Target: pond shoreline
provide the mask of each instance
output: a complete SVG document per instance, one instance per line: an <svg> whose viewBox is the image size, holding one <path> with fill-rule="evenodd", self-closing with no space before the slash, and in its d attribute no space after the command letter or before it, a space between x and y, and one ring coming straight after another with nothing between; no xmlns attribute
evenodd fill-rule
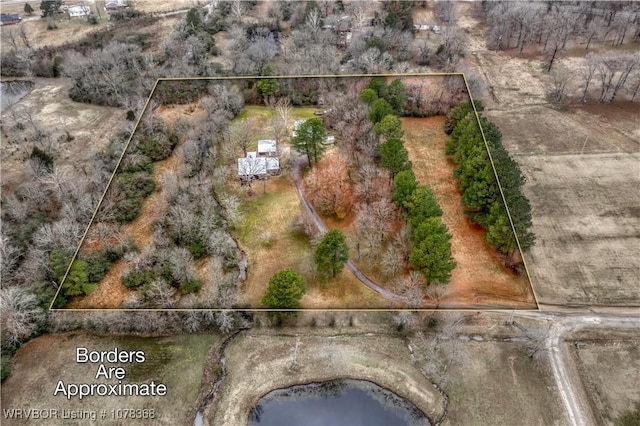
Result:
<svg viewBox="0 0 640 426"><path fill-rule="evenodd" d="M251 410L263 396L274 390L299 385L343 379L347 379L371 382L414 404L434 424L441 419L446 408L446 398L420 370L413 360L403 339L394 334L382 333L351 334L346 329L334 330L317 329L296 337L275 334L259 335L250 330L237 337L227 346L226 355L227 377L219 392L218 397L203 413L205 424L246 424ZM297 343L300 349L295 356L292 349Z"/></svg>
<svg viewBox="0 0 640 426"><path fill-rule="evenodd" d="M332 423L339 420L331 416L338 410L340 418L352 414L359 424L368 424L374 420L388 423L399 424L404 420L406 425L429 425L433 424L432 420L412 402L398 395L391 390L370 380L358 380L339 378L339 379L295 385L272 390L261 397L251 410L248 421L249 425L256 425L262 422L260 418L267 413L272 418L267 420L267 425L285 421L281 418L272 419L281 416L282 404L287 404L287 418L296 412L299 416L310 408L321 409L320 415L325 416L322 421ZM368 399L354 397L354 392L366 395ZM268 407L276 402L276 407ZM327 401L330 397L334 397L332 401ZM302 405L295 408L296 403Z"/></svg>

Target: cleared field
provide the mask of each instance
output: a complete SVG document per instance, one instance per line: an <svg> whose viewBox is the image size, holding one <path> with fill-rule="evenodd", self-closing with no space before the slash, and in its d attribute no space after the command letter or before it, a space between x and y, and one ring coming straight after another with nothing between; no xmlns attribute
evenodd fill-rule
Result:
<svg viewBox="0 0 640 426"><path fill-rule="evenodd" d="M639 305L640 299L637 277L640 272L640 194L637 189L640 183L640 128L638 119L640 104L627 102L608 104L567 105L564 109L554 109L545 98L551 79L542 66L543 58L539 55L529 57L485 50L484 28L475 16L473 4L460 3L460 23L470 38L470 44L479 50L466 59L481 75L494 96L482 98L487 108L484 114L500 128L505 146L518 162L527 180L524 190L531 203L536 244L525 256L539 304L585 304ZM575 57L559 59L558 64L566 67L578 77L582 61ZM582 57L588 52L582 49Z"/></svg>
<svg viewBox="0 0 640 426"><path fill-rule="evenodd" d="M452 253L457 265L453 271L446 295L443 297L441 307L462 307L478 305L504 307L536 308L533 293L525 277L514 273L505 267L494 250L485 243L484 238L485 231L481 227L473 225L463 212L462 197L457 188L457 183L453 175L454 163L444 155L444 146L447 136L444 132L444 116L425 118L402 118L402 127L405 133L404 140L417 180L431 188L443 212L442 219L452 235Z"/></svg>
<svg viewBox="0 0 640 426"><path fill-rule="evenodd" d="M579 107L565 111L556 110L547 106L536 106L506 111L492 109L485 112L486 116L497 124L503 133L504 146L514 154L544 155L609 153L616 152L632 153L639 151L640 131L636 118L640 112L640 105L627 103L624 105L600 106L600 108Z"/></svg>
<svg viewBox="0 0 640 426"><path fill-rule="evenodd" d="M564 425L568 422L552 376L543 365L537 365L527 357L526 349L522 343L491 341L470 341L461 342L446 341L441 344L441 352L450 356L455 356L457 361L451 364L446 382L440 387L450 397L445 424L456 425L511 425L515 424L530 425ZM418 349L416 355L420 362L429 362L424 356ZM454 347L465 353L453 355ZM446 357L437 361L445 364L449 361Z"/></svg>
<svg viewBox="0 0 640 426"><path fill-rule="evenodd" d="M593 340L578 340L569 342L572 354L576 362L578 371L589 399L592 411L599 424L613 425L616 419L626 412L633 410L634 404L640 404L640 390L637 385L640 381L640 334L636 331L631 335L609 335Z"/></svg>
<svg viewBox="0 0 640 426"><path fill-rule="evenodd" d="M111 417L111 410L122 409L155 409L155 417L153 424L171 425L192 423L197 408L199 394L204 372L205 360L210 349L220 338L211 334L145 338L134 336L116 336L100 337L82 333L64 333L44 336L28 342L16 355L11 375L2 385L2 408L57 409L60 414L64 410L93 410L98 412L98 419L102 410L106 410L109 424L121 423ZM146 361L141 364L116 364L125 368L127 374L123 383L165 383L168 393L164 396L113 397L99 396L68 400L63 394L53 395L59 380L69 383L98 383L117 384L117 380L94 379L99 364L75 362L76 347L84 347L93 351L107 351L116 348L126 351L145 351ZM25 424L24 420L18 421L3 418L2 424L12 425ZM149 424L149 420L138 420L126 419L125 424ZM64 423L60 420L50 419L36 423L56 425ZM107 368L117 365L105 363Z"/></svg>
<svg viewBox="0 0 640 426"><path fill-rule="evenodd" d="M71 81L63 78L53 79L35 78L33 90L16 104L2 112L2 123L9 129L3 129L3 141L1 153L2 169L2 189L6 190L26 180L30 169L24 163L31 153L31 149L25 150L25 146L9 144L7 138L12 137L22 139L22 133L32 132L32 127L28 120L29 116L40 129L51 133L54 150L57 154L55 163L64 167L89 168L91 155L105 148L118 125L124 121L125 111L117 108L84 104L73 101L67 96ZM26 130L20 131L12 127L20 121ZM67 136L66 131L74 138L70 141Z"/></svg>
<svg viewBox="0 0 640 426"><path fill-rule="evenodd" d="M537 237L537 242L528 255L530 269L537 293L543 303L562 303L632 305L640 304L640 290L636 284L640 267L639 247L640 229L640 177L638 173L640 154L592 154L588 155L542 156L518 156L517 160L523 165L523 171L529 180L524 189L532 204L534 232Z"/></svg>
<svg viewBox="0 0 640 426"><path fill-rule="evenodd" d="M448 397L447 416L443 424L460 425L565 425L569 422L547 358L543 351L531 359L532 349L536 344L536 336L544 336L546 325L519 317L512 322L504 315L485 312L465 315L450 312L437 314L438 324L434 327L416 327L416 332L409 336L408 342L414 350L414 360L441 389ZM430 314L423 319L427 325Z"/></svg>

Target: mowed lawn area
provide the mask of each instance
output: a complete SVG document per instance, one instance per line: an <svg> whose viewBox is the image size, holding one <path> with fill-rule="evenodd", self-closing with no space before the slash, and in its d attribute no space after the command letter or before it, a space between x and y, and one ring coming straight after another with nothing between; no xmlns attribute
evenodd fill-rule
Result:
<svg viewBox="0 0 640 426"><path fill-rule="evenodd" d="M483 240L485 232L480 226L472 224L464 214L461 195L457 187L457 182L453 176L454 162L445 155L444 143L448 137L444 131L445 116L435 116L426 118L402 118L405 146L409 153L409 157L413 164L413 170L419 182L430 187L443 211L442 219L452 235L452 253L457 265L453 271L446 295L442 299L441 307L470 307L476 305L488 305L497 307L536 308L533 292L525 276L518 275L505 267L495 251Z"/></svg>

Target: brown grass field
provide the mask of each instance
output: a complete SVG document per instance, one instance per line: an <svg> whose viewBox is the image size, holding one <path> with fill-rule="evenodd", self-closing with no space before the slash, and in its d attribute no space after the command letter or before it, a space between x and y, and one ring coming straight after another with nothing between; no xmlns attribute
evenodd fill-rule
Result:
<svg viewBox="0 0 640 426"><path fill-rule="evenodd" d="M443 211L442 219L449 229L452 236L452 253L457 265L454 270L441 306L461 308L477 304L508 308L536 308L534 296L525 276L515 274L503 265L495 250L488 246L483 239L485 232L481 227L473 224L463 213L462 198L453 175L454 162L444 155L444 146L447 136L444 132L444 115L426 118L402 118L404 140L417 180L431 188Z"/></svg>

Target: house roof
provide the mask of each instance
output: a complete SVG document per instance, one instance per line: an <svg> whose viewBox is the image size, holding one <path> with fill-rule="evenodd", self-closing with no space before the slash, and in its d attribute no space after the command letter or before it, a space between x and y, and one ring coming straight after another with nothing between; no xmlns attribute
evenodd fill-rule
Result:
<svg viewBox="0 0 640 426"><path fill-rule="evenodd" d="M277 157L249 157L243 158L238 158L237 167L239 176L244 176L263 175L270 171L275 171L279 170L279 161Z"/></svg>
<svg viewBox="0 0 640 426"><path fill-rule="evenodd" d="M90 8L86 6L72 6L67 9L68 13L71 15L85 15L90 14Z"/></svg>
<svg viewBox="0 0 640 426"><path fill-rule="evenodd" d="M259 140L258 143L258 153L273 153L277 152L277 145L275 140Z"/></svg>
<svg viewBox="0 0 640 426"><path fill-rule="evenodd" d="M263 157L266 163L266 167L267 171L276 171L280 169L279 163L279 159L276 157Z"/></svg>

